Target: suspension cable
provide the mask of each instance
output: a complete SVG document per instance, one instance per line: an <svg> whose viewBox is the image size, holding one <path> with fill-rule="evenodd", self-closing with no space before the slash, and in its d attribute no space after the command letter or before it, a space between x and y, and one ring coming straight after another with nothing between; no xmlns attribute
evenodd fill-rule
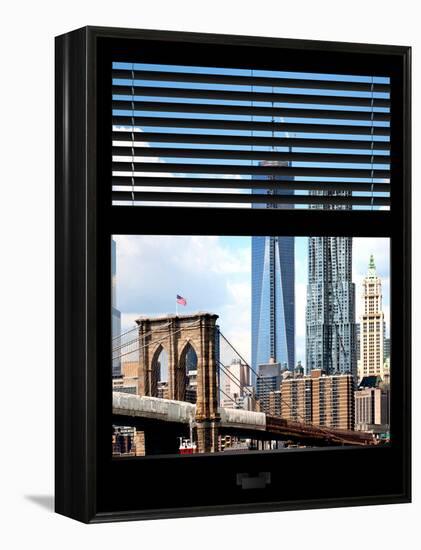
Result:
<svg viewBox="0 0 421 550"><path fill-rule="evenodd" d="M247 362L222 333L219 329L220 335L233 350L249 369L252 372L264 383L268 384L267 383L264 378L259 375ZM308 422L302 414L297 412L297 416L298 416L302 419L304 424L308 424L312 425L316 427L326 434L331 435L331 431L328 428ZM285 404L293 412L293 407L289 403L283 399L280 393L280 398L281 402ZM269 390L272 391L272 387L269 387Z"/></svg>
<svg viewBox="0 0 421 550"><path fill-rule="evenodd" d="M154 341L153 344L161 343L170 337L180 332L189 328L191 328L199 324L201 322L199 321L195 321L194 323L185 326L164 336L163 338ZM140 351L145 348L151 345L150 341L142 346L139 345L136 349L130 351L119 356L113 357L113 360L117 359L123 356ZM149 332L142 336L146 336L149 335L153 333L153 331ZM120 348L115 348L118 349Z"/></svg>
<svg viewBox="0 0 421 550"><path fill-rule="evenodd" d="M119 335L113 337L112 340L114 340L122 337L136 330L137 332L139 329L139 325L138 327L137 325L132 328L124 332ZM172 322L168 322L167 324L162 326L162 328L164 328L168 327L171 323Z"/></svg>
<svg viewBox="0 0 421 550"><path fill-rule="evenodd" d="M252 392L250 392L245 384L241 385L241 381L232 373L228 370L226 370L230 368L223 365L220 361L216 361L219 363L220 367L225 374L230 378L239 389L243 391L246 390L248 396L252 398Z"/></svg>

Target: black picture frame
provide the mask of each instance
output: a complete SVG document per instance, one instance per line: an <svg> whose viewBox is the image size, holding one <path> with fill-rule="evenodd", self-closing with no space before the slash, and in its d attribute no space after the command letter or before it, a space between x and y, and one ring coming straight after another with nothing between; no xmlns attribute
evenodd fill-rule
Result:
<svg viewBox="0 0 421 550"><path fill-rule="evenodd" d="M411 502L411 180L411 90L410 79L411 49L407 47L129 29L87 27L56 37L56 240L55 499L56 512L87 523L158 518ZM247 213L226 209L188 209L188 215L179 207L176 234L260 235L273 234L273 224L286 235L324 234L391 237L392 311L393 354L398 365L393 374L391 412L392 443L388 447L296 449L280 457L268 451L234 456L144 457L141 461L110 458L111 409L110 240L112 234L174 234L169 207L132 208L112 206L110 178L111 166L110 110L111 94L111 61L139 55L140 50L146 60L172 61L175 55L184 56L182 64L197 64L198 59L223 56L225 63L240 56L269 66L280 52L289 54L283 57L283 67L335 72L371 70L371 74L390 74L392 87L392 182L392 208L388 211L325 212L321 210L283 211L280 229L276 210L255 209ZM271 480L259 488L244 490L237 474L254 478L269 471Z"/></svg>

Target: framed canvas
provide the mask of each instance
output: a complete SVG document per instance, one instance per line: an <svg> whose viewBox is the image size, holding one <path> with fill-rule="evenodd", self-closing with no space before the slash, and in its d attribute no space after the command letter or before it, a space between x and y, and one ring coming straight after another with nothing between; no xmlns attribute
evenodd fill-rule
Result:
<svg viewBox="0 0 421 550"><path fill-rule="evenodd" d="M410 224L410 47L125 29L86 27L56 38L56 512L87 523L139 519L410 502L410 369L411 365Z"/></svg>

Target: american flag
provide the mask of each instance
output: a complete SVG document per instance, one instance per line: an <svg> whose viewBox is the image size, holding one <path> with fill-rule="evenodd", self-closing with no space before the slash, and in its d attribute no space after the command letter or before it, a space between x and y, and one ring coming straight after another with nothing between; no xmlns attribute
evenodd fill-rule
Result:
<svg viewBox="0 0 421 550"><path fill-rule="evenodd" d="M181 296L177 294L176 297L176 302L181 305L186 306L187 304L187 303L186 299Z"/></svg>

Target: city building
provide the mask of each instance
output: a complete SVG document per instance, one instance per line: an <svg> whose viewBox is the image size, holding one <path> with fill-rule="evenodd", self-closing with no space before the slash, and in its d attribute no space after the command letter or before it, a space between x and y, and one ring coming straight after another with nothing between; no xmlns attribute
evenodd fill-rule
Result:
<svg viewBox="0 0 421 550"><path fill-rule="evenodd" d="M357 323L355 325L355 337L356 347L356 351L357 363L360 358L360 325L361 324Z"/></svg>
<svg viewBox="0 0 421 550"><path fill-rule="evenodd" d="M311 423L316 425L350 430L354 429L354 380L351 374L326 375L321 369L314 369L308 376L296 376L285 378L282 382L280 394L281 404L281 417L299 422Z"/></svg>
<svg viewBox="0 0 421 550"><path fill-rule="evenodd" d="M120 346L121 324L121 312L117 309L116 274L117 265L116 252L116 243L113 238L111 241L111 265L112 273L111 296L112 318L112 348L117 350L113 352L112 369L112 375L117 377L121 376L121 359L119 356L118 350Z"/></svg>
<svg viewBox="0 0 421 550"><path fill-rule="evenodd" d="M390 393L389 386L383 383L380 376L368 376L363 378L355 394L355 430L387 435L389 433L390 415Z"/></svg>
<svg viewBox="0 0 421 550"><path fill-rule="evenodd" d="M304 368L299 360L295 368L294 369L294 376L297 377L304 376Z"/></svg>
<svg viewBox="0 0 421 550"><path fill-rule="evenodd" d="M356 323L355 327L356 341L356 347L357 367L357 381L361 380L360 379L361 367L361 362L360 358L361 354L361 345L360 330L361 328L360 323Z"/></svg>
<svg viewBox="0 0 421 550"><path fill-rule="evenodd" d="M350 373L356 378L357 368L355 318L355 286L352 280L352 237L322 237L309 237L308 244L308 275L306 321L306 370L308 375L313 369L322 370L329 375L340 373Z"/></svg>
<svg viewBox="0 0 421 550"><path fill-rule="evenodd" d="M276 391L271 391L269 394L269 399L268 414L274 416L281 416L281 390L274 390Z"/></svg>
<svg viewBox="0 0 421 550"><path fill-rule="evenodd" d="M223 407L232 408L243 408L244 401L244 397L249 395L248 387L250 386L250 371L247 365L243 363L240 359L233 359L230 365L224 367L225 373L223 373L223 394L221 391L221 403Z"/></svg>
<svg viewBox="0 0 421 550"><path fill-rule="evenodd" d="M299 422L312 423L313 414L312 407L312 379L307 376L303 376L297 377L291 376L283 379L281 388L281 392L280 416L289 420L293 420Z"/></svg>
<svg viewBox="0 0 421 550"><path fill-rule="evenodd" d="M256 395L256 391L255 386L251 385L244 388L243 397L242 395L239 399L240 406L238 407L244 410L259 412L258 405Z"/></svg>
<svg viewBox="0 0 421 550"><path fill-rule="evenodd" d="M138 361L126 361L121 363L121 372L119 376L115 375L112 380L113 390L114 391L136 394L138 393Z"/></svg>
<svg viewBox="0 0 421 550"><path fill-rule="evenodd" d="M249 411L260 412L260 406L257 400L256 395L256 391L254 386L250 385L251 386L245 386L241 395L236 394L230 399L225 398L221 402L222 407L229 408L240 409Z"/></svg>
<svg viewBox="0 0 421 550"><path fill-rule="evenodd" d="M289 369L293 369L295 361L295 306L294 237L270 236L252 236L252 367L256 372L258 365L268 362L271 357L277 362L287 363ZM282 189L280 184L275 187L272 185L268 190L252 189L253 194L282 195L292 195L295 191ZM284 176L260 176L253 179L281 182L294 179ZM253 208L291 208L292 204L253 204ZM261 161L260 166L288 166L287 162ZM256 384L254 375L251 383Z"/></svg>
<svg viewBox="0 0 421 550"><path fill-rule="evenodd" d="M113 425L112 446L113 457L124 456L145 456L145 439L144 432L132 427Z"/></svg>
<svg viewBox="0 0 421 550"><path fill-rule="evenodd" d="M390 383L390 356L384 359L383 372L382 380L384 384L389 385Z"/></svg>
<svg viewBox="0 0 421 550"><path fill-rule="evenodd" d="M186 378L185 401L195 404L197 400L197 355L195 351L192 347L189 347L188 351L185 357ZM163 393L162 398L168 398L166 393ZM165 386L167 388L167 382Z"/></svg>
<svg viewBox="0 0 421 550"><path fill-rule="evenodd" d="M373 255L371 255L367 275L363 281L363 313L360 324L361 328L360 362L359 379L368 376L377 376L384 377L385 326L384 315L382 308L382 295L381 280L377 274Z"/></svg>
<svg viewBox="0 0 421 550"><path fill-rule="evenodd" d="M391 348L391 342L390 337L384 339L384 358L385 360L390 358Z"/></svg>
<svg viewBox="0 0 421 550"><path fill-rule="evenodd" d="M281 364L275 362L272 358L269 363L258 365L258 376L256 382L256 397L258 401L260 410L261 411L269 414L270 408L270 393L279 390L282 381Z"/></svg>

